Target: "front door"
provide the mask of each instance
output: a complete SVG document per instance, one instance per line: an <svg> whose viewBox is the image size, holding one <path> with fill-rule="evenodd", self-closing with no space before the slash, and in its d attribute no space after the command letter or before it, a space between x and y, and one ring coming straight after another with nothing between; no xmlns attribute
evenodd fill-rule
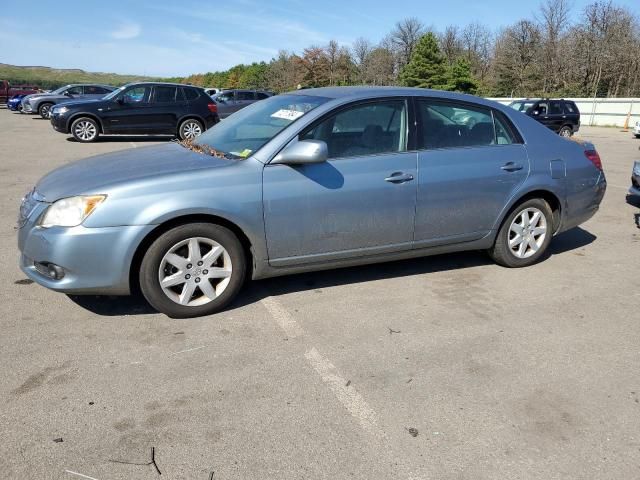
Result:
<svg viewBox="0 0 640 480"><path fill-rule="evenodd" d="M418 160L419 175L415 233L416 247L422 247L476 240L490 232L504 207L528 175L529 167L527 154L519 136L505 116L486 107L447 101L426 99L418 101L418 140L421 147Z"/></svg>
<svg viewBox="0 0 640 480"><path fill-rule="evenodd" d="M417 166L417 153L407 151L408 112L405 98L362 103L343 108L302 132L298 138L326 141L330 159L323 163L297 166L266 165L263 175L263 198L267 244L270 263L275 266L317 262L392 251L407 250L411 248L415 210Z"/></svg>
<svg viewBox="0 0 640 480"><path fill-rule="evenodd" d="M151 86L145 85L139 85L130 87L119 94L102 113L103 123L105 129L105 133L143 133L153 114L150 103Z"/></svg>

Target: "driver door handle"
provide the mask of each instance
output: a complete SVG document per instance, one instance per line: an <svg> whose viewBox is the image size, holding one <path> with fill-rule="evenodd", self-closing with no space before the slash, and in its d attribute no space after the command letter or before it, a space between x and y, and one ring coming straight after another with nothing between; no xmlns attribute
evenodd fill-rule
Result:
<svg viewBox="0 0 640 480"><path fill-rule="evenodd" d="M509 162L507 163L500 168L503 170L509 172L513 172L518 171L523 169L523 167L521 164L517 164L513 162Z"/></svg>
<svg viewBox="0 0 640 480"><path fill-rule="evenodd" d="M413 175L402 172L395 172L390 175L390 176L385 178L385 181L388 182L396 184L404 183L410 181L414 179Z"/></svg>

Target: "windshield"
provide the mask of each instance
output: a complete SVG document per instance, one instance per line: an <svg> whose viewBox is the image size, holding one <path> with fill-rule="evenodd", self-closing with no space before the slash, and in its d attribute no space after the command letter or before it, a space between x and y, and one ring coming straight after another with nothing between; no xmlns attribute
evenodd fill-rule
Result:
<svg viewBox="0 0 640 480"><path fill-rule="evenodd" d="M330 99L316 96L294 95L288 94L275 96L255 103L237 112L220 122L197 138L194 143L208 146L216 150L236 157L245 158L257 151L286 127L313 109Z"/></svg>
<svg viewBox="0 0 640 480"><path fill-rule="evenodd" d="M525 112L534 105L535 102L512 102L509 106L514 109L521 112Z"/></svg>

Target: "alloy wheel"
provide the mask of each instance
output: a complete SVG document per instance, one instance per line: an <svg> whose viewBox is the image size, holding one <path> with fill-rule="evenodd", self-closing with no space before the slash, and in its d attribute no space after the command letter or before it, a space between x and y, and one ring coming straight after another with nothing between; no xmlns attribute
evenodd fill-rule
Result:
<svg viewBox="0 0 640 480"><path fill-rule="evenodd" d="M96 136L97 132L96 126L92 122L84 120L86 121L81 121L75 124L74 128L74 132L78 138L84 141L92 140Z"/></svg>
<svg viewBox="0 0 640 480"><path fill-rule="evenodd" d="M43 105L40 110L40 113L43 118L48 118L50 117L50 113L51 107L50 105Z"/></svg>
<svg viewBox="0 0 640 480"><path fill-rule="evenodd" d="M193 237L181 241L172 246L165 254L160 263L158 274L159 283L165 295L175 303L185 306L200 306L211 302L223 293L229 284L232 272L232 264L230 255L223 246L211 239L200 237Z"/></svg>
<svg viewBox="0 0 640 480"><path fill-rule="evenodd" d="M202 129L199 123L194 121L188 121L183 125L182 129L182 133L184 138L189 140L193 139L198 136L202 133Z"/></svg>
<svg viewBox="0 0 640 480"><path fill-rule="evenodd" d="M543 244L547 234L547 220L543 212L537 208L530 207L523 210L516 215L511 224L509 230L508 242L509 250L516 258L523 259L531 257L539 251Z"/></svg>
<svg viewBox="0 0 640 480"><path fill-rule="evenodd" d="M565 127L566 128L562 128L559 133L561 137L570 137L571 135L571 131L570 129Z"/></svg>

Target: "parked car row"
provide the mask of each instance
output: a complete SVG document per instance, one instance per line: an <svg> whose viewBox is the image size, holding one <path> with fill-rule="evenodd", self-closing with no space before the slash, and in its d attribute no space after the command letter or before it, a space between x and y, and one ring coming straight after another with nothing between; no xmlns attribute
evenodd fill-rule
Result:
<svg viewBox="0 0 640 480"><path fill-rule="evenodd" d="M65 134L71 134L78 142L93 142L101 135L126 134L152 134L175 135L183 140L194 139L220 120L255 102L269 97L273 93L251 90L220 90L212 97L202 88L196 86L158 82L136 82L117 88L109 85L91 84L70 84L48 93L34 93L22 92L12 97L7 103L9 109L27 114L37 114L50 121L55 131Z"/></svg>

